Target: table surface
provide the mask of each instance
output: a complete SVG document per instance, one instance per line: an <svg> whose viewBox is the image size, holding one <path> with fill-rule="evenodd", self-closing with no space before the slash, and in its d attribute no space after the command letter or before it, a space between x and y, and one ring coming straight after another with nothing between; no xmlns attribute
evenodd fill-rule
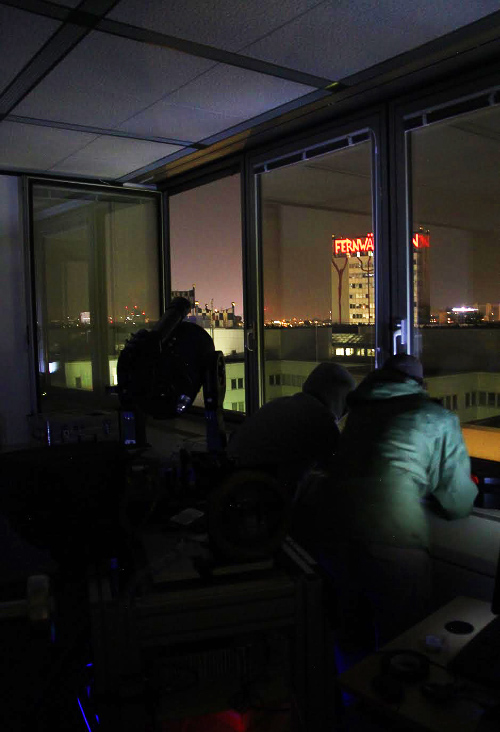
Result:
<svg viewBox="0 0 500 732"><path fill-rule="evenodd" d="M479 703L470 699L461 698L442 703L429 701L422 694L420 687L422 682L410 683L404 682L404 696L401 702L394 704L385 703L371 687L372 678L380 673L380 653L371 655L339 676L341 686L406 728L422 729L434 732L479 732L483 708ZM489 603L472 598L458 597L382 648L381 652L395 650L410 650L425 654L431 662L427 682L447 683L454 680L454 675L446 670L447 665L468 642L495 617L491 612ZM467 682L467 691L486 704L498 701L499 694ZM451 620L464 620L474 625L474 632L467 635L459 635L448 632L444 626ZM424 641L428 635L437 636L443 639L443 648L437 652L428 650Z"/></svg>

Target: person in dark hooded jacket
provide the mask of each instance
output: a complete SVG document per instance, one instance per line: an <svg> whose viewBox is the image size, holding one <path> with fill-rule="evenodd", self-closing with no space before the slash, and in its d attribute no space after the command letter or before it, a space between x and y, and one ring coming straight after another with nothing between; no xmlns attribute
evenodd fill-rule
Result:
<svg viewBox="0 0 500 732"><path fill-rule="evenodd" d="M228 455L238 467L263 469L269 471L283 483L289 484L292 493L307 469L314 465L325 467L335 450L339 436L338 423L345 413L347 395L355 388L355 381L346 369L336 363L324 362L315 367L302 386L302 391L290 396L281 397L266 403L254 414L246 418L230 440L227 449Z"/></svg>
<svg viewBox="0 0 500 732"><path fill-rule="evenodd" d="M457 416L430 398L424 388L422 364L416 358L402 354L389 358L381 368L368 375L348 397L349 414L337 448L330 489L321 498L317 514L321 551L338 591L340 634L351 647L370 634L369 625L374 628L374 645L388 641L427 615L429 611L430 583L429 539L426 512L432 510L449 519L461 519L470 514L478 490L471 479L470 463Z"/></svg>

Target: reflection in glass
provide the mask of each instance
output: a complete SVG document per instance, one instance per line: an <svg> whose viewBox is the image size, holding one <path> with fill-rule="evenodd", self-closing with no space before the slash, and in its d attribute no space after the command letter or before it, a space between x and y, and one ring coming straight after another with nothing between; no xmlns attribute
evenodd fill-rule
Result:
<svg viewBox="0 0 500 732"><path fill-rule="evenodd" d="M448 408L456 411L462 422L474 422L500 427L500 247L498 241L500 202L499 170L500 166L500 110L491 108L458 117L408 133L411 139L413 229L421 238L419 247L412 243L413 260L415 347L423 362L429 391Z"/></svg>
<svg viewBox="0 0 500 732"><path fill-rule="evenodd" d="M240 175L231 175L205 185L170 196L169 201L171 278L173 296L182 295L191 301L192 309L188 318L206 329L214 340L216 349L223 352L226 363L226 394L224 404L224 409L245 412L245 390L242 253ZM203 402L200 394L194 404L202 406Z"/></svg>
<svg viewBox="0 0 500 732"><path fill-rule="evenodd" d="M84 391L104 394L105 387L116 383L116 364L119 353L129 335L159 318L158 215L157 200L150 197L83 190L35 184L33 188L33 225L39 341L38 361L44 410L50 407L58 389Z"/></svg>
<svg viewBox="0 0 500 732"><path fill-rule="evenodd" d="M372 215L371 142L365 141L349 148L261 174L262 249L264 300L265 400L296 393L317 363L332 360L345 365L359 381L374 366L375 332L375 253Z"/></svg>

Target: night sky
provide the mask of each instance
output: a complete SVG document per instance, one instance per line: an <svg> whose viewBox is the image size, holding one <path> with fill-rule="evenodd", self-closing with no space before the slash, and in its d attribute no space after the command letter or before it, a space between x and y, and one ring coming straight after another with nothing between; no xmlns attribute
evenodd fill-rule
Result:
<svg viewBox="0 0 500 732"><path fill-rule="evenodd" d="M171 265L173 290L187 290L196 284L196 298L202 307L213 299L214 308L221 309L230 308L232 301L236 303L235 314L243 315L241 206L239 175L235 175L179 194L170 198Z"/></svg>

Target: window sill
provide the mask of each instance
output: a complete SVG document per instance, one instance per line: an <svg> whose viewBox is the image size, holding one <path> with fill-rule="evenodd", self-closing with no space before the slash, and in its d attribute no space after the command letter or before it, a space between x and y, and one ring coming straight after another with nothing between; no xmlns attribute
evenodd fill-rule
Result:
<svg viewBox="0 0 500 732"><path fill-rule="evenodd" d="M496 569L500 539L500 511L493 509L475 509L469 517L452 521L448 521L434 514L428 513L431 537L430 551L433 558L488 577L494 577Z"/></svg>
<svg viewBox="0 0 500 732"><path fill-rule="evenodd" d="M500 429L490 427L475 425L462 425L462 432L467 449L470 456L482 459L496 461L500 461Z"/></svg>
<svg viewBox="0 0 500 732"><path fill-rule="evenodd" d="M472 516L475 516L486 519L496 522L500 523L500 509L484 508L474 508L472 512Z"/></svg>

